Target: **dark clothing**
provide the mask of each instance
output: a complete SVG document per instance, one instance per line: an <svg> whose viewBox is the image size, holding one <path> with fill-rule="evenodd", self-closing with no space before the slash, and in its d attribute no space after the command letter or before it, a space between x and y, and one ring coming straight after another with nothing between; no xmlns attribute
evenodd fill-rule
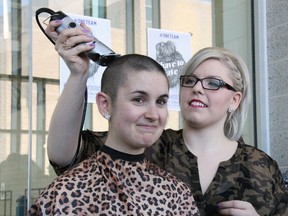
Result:
<svg viewBox="0 0 288 216"><path fill-rule="evenodd" d="M235 200L240 200L250 202L254 207L260 216L273 215L282 216L288 216L288 193L286 188L279 168L276 162L264 152L254 147L239 142L237 150L230 160L221 163L213 180L204 195L202 194L199 177L197 161L197 157L188 150L183 140L182 130L176 130L168 129L163 132L159 140L151 148L147 149L146 154L148 159L177 177L189 185L192 191L201 215L218 215L217 204L222 201ZM100 143L105 141L106 136L106 132L95 133L83 132L83 138L89 134L95 138L89 145L86 141L80 152L77 162L81 161L96 151L96 146L92 143ZM61 169L54 167L57 173L61 172Z"/></svg>

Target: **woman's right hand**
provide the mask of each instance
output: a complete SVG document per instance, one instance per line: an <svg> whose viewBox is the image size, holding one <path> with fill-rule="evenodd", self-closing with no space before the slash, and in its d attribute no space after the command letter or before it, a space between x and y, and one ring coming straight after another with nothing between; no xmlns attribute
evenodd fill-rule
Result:
<svg viewBox="0 0 288 216"><path fill-rule="evenodd" d="M81 28L80 27L68 29L64 29L59 35L55 29L61 25L61 21L56 20L50 22L44 32L55 42L55 48L58 53L63 59L67 65L70 70L71 74L83 74L88 71L89 65L90 60L85 53L91 50L95 47L94 43L87 43L93 41L94 37L92 35L89 27L82 23L80 24Z"/></svg>

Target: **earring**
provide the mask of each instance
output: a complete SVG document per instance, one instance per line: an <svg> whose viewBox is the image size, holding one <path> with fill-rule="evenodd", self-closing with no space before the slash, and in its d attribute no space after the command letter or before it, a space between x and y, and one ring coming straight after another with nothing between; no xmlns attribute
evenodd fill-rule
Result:
<svg viewBox="0 0 288 216"><path fill-rule="evenodd" d="M227 111L229 112L227 113L232 113L234 110L233 109L229 107Z"/></svg>
<svg viewBox="0 0 288 216"><path fill-rule="evenodd" d="M111 117L109 113L105 113L104 116L105 119L109 121Z"/></svg>

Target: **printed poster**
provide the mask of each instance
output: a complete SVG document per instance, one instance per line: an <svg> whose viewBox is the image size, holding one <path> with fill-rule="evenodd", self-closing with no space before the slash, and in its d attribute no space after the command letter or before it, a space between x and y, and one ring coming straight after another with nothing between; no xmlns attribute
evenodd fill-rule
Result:
<svg viewBox="0 0 288 216"><path fill-rule="evenodd" d="M110 20L87 16L68 14L66 15L70 16L76 23L80 24L82 22L86 24L91 30L96 38L109 47L111 47L111 25ZM89 76L87 83L87 103L96 103L96 95L100 90L101 82L101 78L104 71L105 67L100 66L92 61L90 61ZM62 92L65 85L69 76L70 72L63 59L60 57L60 93Z"/></svg>
<svg viewBox="0 0 288 216"><path fill-rule="evenodd" d="M191 33L182 33L171 31L156 29L148 28L148 56L149 56L157 61L163 66L165 70L169 80L170 88L168 106L168 110L173 110L180 111L179 102L179 91L181 70L185 63L192 57L191 40Z"/></svg>

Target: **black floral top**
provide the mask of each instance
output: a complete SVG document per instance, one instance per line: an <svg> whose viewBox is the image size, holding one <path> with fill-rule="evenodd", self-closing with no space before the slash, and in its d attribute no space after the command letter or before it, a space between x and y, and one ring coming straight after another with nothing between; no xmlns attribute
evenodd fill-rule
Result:
<svg viewBox="0 0 288 216"><path fill-rule="evenodd" d="M217 204L222 201L233 200L249 201L254 207L260 216L288 216L288 192L286 188L279 168L275 160L262 151L254 147L239 142L238 147L233 157L229 160L220 163L218 170L212 182L205 193L206 194L202 194L199 177L197 161L197 157L189 151L183 141L182 130L176 130L169 129L164 131L159 140L151 148L147 149L146 156L149 160L176 176L190 186L192 191L201 215L218 216ZM107 135L107 132L94 132L86 131L82 133L85 143L80 151L77 162L80 162L96 151L99 143L104 143ZM54 168L57 174L68 168L59 168L54 163Z"/></svg>

